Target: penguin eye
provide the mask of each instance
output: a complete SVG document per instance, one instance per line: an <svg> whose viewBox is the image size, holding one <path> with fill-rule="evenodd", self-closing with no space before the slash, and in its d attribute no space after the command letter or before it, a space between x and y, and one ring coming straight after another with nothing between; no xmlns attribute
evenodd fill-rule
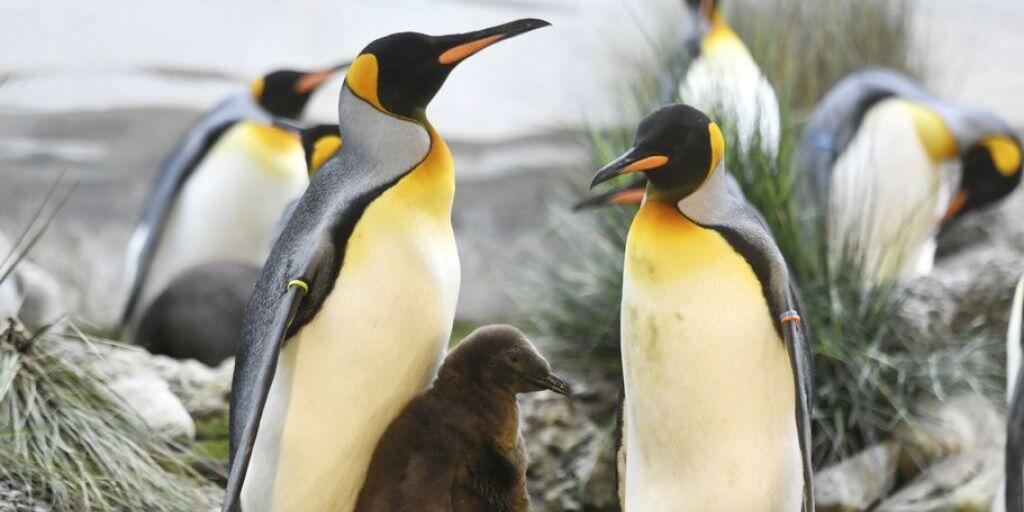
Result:
<svg viewBox="0 0 1024 512"><path fill-rule="evenodd" d="M509 361L514 364L519 364L520 362L520 358L518 354L514 353L509 356Z"/></svg>

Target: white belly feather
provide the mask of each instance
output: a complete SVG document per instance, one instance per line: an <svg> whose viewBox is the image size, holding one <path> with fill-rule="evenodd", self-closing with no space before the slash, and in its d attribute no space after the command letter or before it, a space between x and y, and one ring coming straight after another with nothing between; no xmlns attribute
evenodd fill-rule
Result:
<svg viewBox="0 0 1024 512"><path fill-rule="evenodd" d="M224 134L185 183L170 211L144 283L136 312L142 314L151 300L157 295L181 272L200 264L228 261L262 266L271 246L274 229L285 207L303 192L308 183L301 146L287 135L268 132L275 129L248 123L240 123ZM267 141L267 136L288 138Z"/></svg>
<svg viewBox="0 0 1024 512"><path fill-rule="evenodd" d="M377 201L369 207L351 237L341 275L316 317L288 342L282 353L258 435L243 494L243 505L246 511L352 511L378 438L409 400L433 380L449 339L459 287L459 264L450 223L425 218L418 222L414 213L391 210Z"/></svg>
<svg viewBox="0 0 1024 512"><path fill-rule="evenodd" d="M910 107L900 99L882 101L867 113L857 133L835 163L830 192L829 231L829 246L834 260L841 261L845 258L863 264L867 277L881 279L925 274L931 270L935 248L934 237L958 175L930 156L919 136Z"/></svg>
<svg viewBox="0 0 1024 512"><path fill-rule="evenodd" d="M719 235L692 226L680 228L654 219L649 205L642 208L630 232L622 301L622 351L625 388L625 508L626 512L729 511L798 511L803 491L802 466L796 427L794 380L787 352L778 335L756 277L741 256L732 251Z"/></svg>

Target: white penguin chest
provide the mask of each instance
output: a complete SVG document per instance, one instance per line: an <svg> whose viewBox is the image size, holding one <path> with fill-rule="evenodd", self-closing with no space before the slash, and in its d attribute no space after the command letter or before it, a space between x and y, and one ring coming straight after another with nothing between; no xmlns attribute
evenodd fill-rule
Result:
<svg viewBox="0 0 1024 512"><path fill-rule="evenodd" d="M262 266L271 246L274 228L287 204L302 194L308 183L301 146L294 138L278 129L247 122L242 122L229 129L209 152L184 184L170 212L149 270L141 299L143 306L157 295L182 271L201 264L227 261Z"/></svg>
<svg viewBox="0 0 1024 512"><path fill-rule="evenodd" d="M778 102L774 90L762 73L745 46L731 31L719 29L708 36L702 46L701 54L692 62L679 88L680 98L685 102L716 118L725 129L735 131L741 150L748 150L753 142L770 154L777 153L780 134L780 116Z"/></svg>
<svg viewBox="0 0 1024 512"><path fill-rule="evenodd" d="M785 347L777 334L759 282L747 263L716 233L693 225L676 213L657 211L662 207L645 205L634 222L627 249L622 308L622 350L625 387L626 458L625 487L626 511L725 510L795 510L802 495L801 465L795 420L794 380Z"/></svg>
<svg viewBox="0 0 1024 512"><path fill-rule="evenodd" d="M449 219L405 208L402 200L388 196L392 190L370 205L349 239L341 273L317 315L292 338L282 352L246 483L246 499L254 505L250 510L300 510L349 511L353 508L379 437L410 399L432 382L449 340L460 281L459 261Z"/></svg>
<svg viewBox="0 0 1024 512"><path fill-rule="evenodd" d="M959 176L933 157L921 139L914 120L913 107L900 99L881 101L867 113L858 131L834 165L830 195L829 226L829 243L834 253L846 248L847 254L834 254L834 258L851 257L860 260L868 276L880 279L926 274L931 271L935 247L934 237Z"/></svg>

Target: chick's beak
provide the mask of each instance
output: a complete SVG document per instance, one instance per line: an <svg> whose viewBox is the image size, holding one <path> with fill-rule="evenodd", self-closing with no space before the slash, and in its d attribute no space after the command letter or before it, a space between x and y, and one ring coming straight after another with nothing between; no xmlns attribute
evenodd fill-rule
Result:
<svg viewBox="0 0 1024 512"><path fill-rule="evenodd" d="M545 377L538 379L533 378L527 379L533 384L543 389L546 389L565 396L571 396L571 388L569 384L555 376L549 372Z"/></svg>
<svg viewBox="0 0 1024 512"><path fill-rule="evenodd" d="M443 37L450 45L438 58L438 62L443 65L454 65L485 48L499 41L513 37L551 24L539 19L521 19L512 22L473 32Z"/></svg>

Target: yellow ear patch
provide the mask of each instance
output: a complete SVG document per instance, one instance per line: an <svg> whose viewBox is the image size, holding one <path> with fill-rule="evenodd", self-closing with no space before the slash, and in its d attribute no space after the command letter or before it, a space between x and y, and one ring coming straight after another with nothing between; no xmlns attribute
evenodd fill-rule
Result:
<svg viewBox="0 0 1024 512"><path fill-rule="evenodd" d="M265 86L265 82L263 78L258 78L252 82L251 86L251 90L252 96L254 101L259 102L264 90Z"/></svg>
<svg viewBox="0 0 1024 512"><path fill-rule="evenodd" d="M905 107L911 116L920 139L930 157L936 162L950 159L956 157L958 153L957 141L943 121L941 117L928 107L917 103L904 102Z"/></svg>
<svg viewBox="0 0 1024 512"><path fill-rule="evenodd" d="M371 54L365 54L359 56L352 64L349 68L346 78L346 83L351 91L380 110L386 112L379 100L378 93L378 81L379 69L376 57Z"/></svg>
<svg viewBox="0 0 1024 512"><path fill-rule="evenodd" d="M311 160L311 167L309 170L310 179L323 166L325 162L335 154L342 147L342 139L337 135L327 135L315 141L313 145L313 154Z"/></svg>
<svg viewBox="0 0 1024 512"><path fill-rule="evenodd" d="M708 170L708 177L712 174L717 167L723 156L725 151L725 140L719 127L716 123L712 122L708 126L711 149L711 160L710 167Z"/></svg>
<svg viewBox="0 0 1024 512"><path fill-rule="evenodd" d="M1022 160L1022 154L1021 147L1012 138L1005 136L993 136L985 138L981 141L980 145L986 148L990 154L997 171L1005 177L1010 177L1020 171Z"/></svg>

